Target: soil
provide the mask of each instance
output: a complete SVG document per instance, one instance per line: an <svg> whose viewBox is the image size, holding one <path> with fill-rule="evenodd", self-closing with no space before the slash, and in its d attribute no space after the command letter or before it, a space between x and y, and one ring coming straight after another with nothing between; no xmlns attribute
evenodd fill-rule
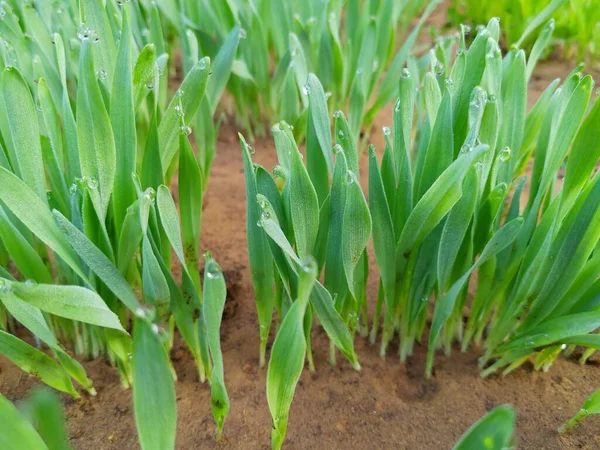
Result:
<svg viewBox="0 0 600 450"><path fill-rule="evenodd" d="M379 358L378 349L357 337L356 344L362 369L359 373L340 357L336 367L327 363L329 344L323 329L314 327L313 344L316 372L303 371L291 409L286 445L287 449L448 449L471 424L495 406L508 403L515 405L518 413L517 442L519 449L600 449L600 417L589 417L567 436L558 436L556 428L577 411L587 396L600 386L600 369L594 360L583 367L574 360L558 360L548 373L534 372L529 364L505 377L493 376L482 380L477 369L478 349L461 354L456 348L450 358L437 354L435 377L424 381L425 346L418 346L413 357L405 364L400 363L395 353L397 342L391 346L386 360ZM228 285L228 301L221 334L227 386L232 403L222 441L215 442L208 386L199 382L195 365L181 342L176 343L172 355L178 376L177 391L178 420L177 449L270 449L271 421L265 395L266 371L258 367L258 329L246 247L245 222L245 194L242 162L236 127L226 124L222 127L203 212L201 247L211 251L224 270ZM79 450L138 449L132 403L132 392L121 387L117 371L99 357L83 363L99 394L76 400L64 397L72 447ZM38 383L0 356L0 391L11 400L21 399ZM530 106L552 79L568 74L572 64L550 61L539 65L530 87ZM275 165L275 148L268 136L255 142L255 160L269 169ZM372 141L382 148L381 126L392 124L390 108L383 111L375 124ZM369 301L374 304L378 278L373 272L369 286Z"/></svg>

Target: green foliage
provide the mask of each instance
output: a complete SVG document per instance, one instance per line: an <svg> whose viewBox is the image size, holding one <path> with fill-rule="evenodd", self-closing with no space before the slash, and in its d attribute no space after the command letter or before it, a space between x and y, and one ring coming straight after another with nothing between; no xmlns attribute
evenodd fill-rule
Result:
<svg viewBox="0 0 600 450"><path fill-rule="evenodd" d="M582 420L590 415L599 414L600 412L600 390L597 390L588 398L586 400L578 413L566 422L558 429L559 433L567 433L570 429L576 425Z"/></svg>
<svg viewBox="0 0 600 450"><path fill-rule="evenodd" d="M62 450L70 450L70 446L67 438L64 413L58 396L50 391L40 389L33 392L27 399L20 403L18 409L8 400L0 394L0 417L5 426L0 437L0 443L4 449L15 450L25 448L35 450L39 449Z"/></svg>
<svg viewBox="0 0 600 450"><path fill-rule="evenodd" d="M567 58L574 55L580 60L596 58L600 53L600 13L594 0L532 0L528 1L510 0L493 1L453 0L449 15L455 23L462 21L475 25L483 23L493 16L498 17L503 25L503 35L507 48L515 44L519 46L526 45L529 49L533 43L532 37L542 24L552 17L555 39L564 43L564 54Z"/></svg>
<svg viewBox="0 0 600 450"><path fill-rule="evenodd" d="M219 0L210 0L202 3L202 7L191 1L176 2L168 1L158 3L161 10L174 26L178 26L177 14L183 14L193 26L193 43L209 55L216 42L225 49L234 38L239 40L239 50L227 53L231 63L231 75L226 87L233 96L236 110L248 113L236 115L238 122L250 132L262 132L263 116L271 123L282 119L296 127L296 136L302 136L307 128L307 93L310 89L309 73L314 73L332 98L329 104L329 111L350 106L350 123L352 131L357 135L367 114L367 126L390 98L396 78L404 65L427 18L438 4L438 0L422 0L406 2L387 0L379 2L351 1L307 2L303 1L277 2L262 0L251 2L223 2ZM412 21L418 17L418 23L405 38L399 49L396 44L407 32ZM216 106L210 94L211 105ZM228 77L215 78L226 81Z"/></svg>
<svg viewBox="0 0 600 450"><path fill-rule="evenodd" d="M214 151L213 113L229 76L240 37L233 36L213 60L189 49L181 87L173 94L167 82L176 61L169 62L167 43L171 28L161 26L157 6L148 2L63 1L48 9L37 3L3 2L0 28L5 44L2 56L0 139L0 237L2 244L2 271L0 275L0 304L6 320L2 325L0 351L16 365L52 387L78 397L74 381L91 394L96 393L82 366L63 349L62 344L74 349L78 355L92 358L103 355L118 368L123 385L133 384L135 412L142 448L174 448L176 419L174 373L169 357L176 325L196 360L201 379L211 380L212 400L219 435L229 408L218 339L225 297L225 280L212 281L209 270L204 288L208 303L204 303L198 258L202 199ZM180 173L181 202L179 212L168 187L179 162L183 168ZM37 349L13 335L15 321L26 327L41 342ZM185 270L180 283L171 273L176 263ZM196 154L189 138L194 124L194 140L202 145ZM133 318L133 338L126 332ZM206 269L219 267L209 258ZM171 249L175 250L177 261L172 261ZM208 75L217 71L218 80Z"/></svg>
<svg viewBox="0 0 600 450"><path fill-rule="evenodd" d="M516 415L514 410L511 406L506 405L497 407L489 412L472 426L460 439L452 449L457 450L482 449L497 450L502 450L510 447L516 420Z"/></svg>
<svg viewBox="0 0 600 450"><path fill-rule="evenodd" d="M433 376L437 349L450 353L456 340L465 351L472 343L482 348L482 376L504 369L504 375L530 360L536 369L548 370L559 355L584 347L583 362L599 347L600 243L599 104L592 96L594 81L576 70L563 81L554 80L529 111L527 82L555 36L560 37L577 22L580 57L598 52L597 16L586 0L570 1L571 15L550 17L567 7L565 0L498 3L507 34L502 37L498 18L479 28L467 45L468 27L461 27L458 37L440 38L429 52L415 57L411 49L438 1L207 1L113 2L58 0L51 4L11 1L2 2L0 70L0 352L21 369L57 390L79 397L78 386L94 396L93 382L63 344L82 357L104 356L117 368L124 386L133 385L135 418L142 449L174 449L177 423L174 370L169 357L177 329L196 363L200 379L210 382L212 411L220 438L230 407L219 338L227 288L221 267L206 252L203 278L200 274L200 233L203 200L216 150L221 111L233 106L220 100L226 90L232 97L238 123L251 135L260 133L264 118L271 121L278 163L271 173L253 161L254 149L240 136L246 184L248 253L258 315L260 366L265 365L274 314L277 327L267 369L267 402L273 420L272 447L283 447L294 393L305 364L315 371L312 349L313 322L322 327L330 341L330 362L335 365L338 350L355 370L361 370L353 343L357 332L375 344L380 333L382 356L398 335L400 360L406 361L428 334L425 375ZM56 399L40 393L28 406L31 423L5 398L0 396L0 415L11 430L1 435L2 448L69 448ZM516 415L511 408L499 407L475 424L454 448L502 448L510 445ZM390 126L383 128L383 149L368 148L368 197L361 187L359 161L377 114L397 95ZM380 281L375 316L367 314L368 244L371 237ZM493 13L492 4L455 0L455 5L469 4L468 16L476 22ZM595 393L561 432L598 409ZM13 334L18 323L36 338L37 348ZM412 23L412 29L398 49L396 43ZM170 189L175 174L179 185L176 197Z"/></svg>

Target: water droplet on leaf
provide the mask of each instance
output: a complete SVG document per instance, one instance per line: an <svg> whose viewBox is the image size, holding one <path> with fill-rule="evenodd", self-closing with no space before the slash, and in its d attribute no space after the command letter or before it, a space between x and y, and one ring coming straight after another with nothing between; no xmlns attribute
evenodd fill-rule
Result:
<svg viewBox="0 0 600 450"><path fill-rule="evenodd" d="M355 180L355 176L353 172L350 170L349 169L346 173L345 177L345 181L347 185L349 185L353 184Z"/></svg>
<svg viewBox="0 0 600 450"><path fill-rule="evenodd" d="M96 178L92 177L91 177L87 179L87 187L92 190L94 190L98 188L98 182Z"/></svg>
<svg viewBox="0 0 600 450"><path fill-rule="evenodd" d="M511 149L508 147L506 147L500 152L499 157L500 161L505 162L509 161L511 158Z"/></svg>

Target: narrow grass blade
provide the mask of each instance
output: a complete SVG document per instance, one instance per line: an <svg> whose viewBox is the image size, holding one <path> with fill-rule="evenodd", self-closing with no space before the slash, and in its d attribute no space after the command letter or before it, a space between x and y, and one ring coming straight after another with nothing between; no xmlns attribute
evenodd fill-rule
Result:
<svg viewBox="0 0 600 450"><path fill-rule="evenodd" d="M452 450L469 450L479 448L493 450L501 450L509 447L513 436L516 419L516 415L514 409L510 406L504 405L496 408L488 413L468 430L454 446Z"/></svg>
<svg viewBox="0 0 600 450"><path fill-rule="evenodd" d="M48 448L34 428L22 415L10 401L0 394L0 416L4 424L3 431L0 435L0 447L7 450L20 450L26 448L29 450L48 450Z"/></svg>
<svg viewBox="0 0 600 450"><path fill-rule="evenodd" d="M49 386L62 392L66 392L75 398L79 397L68 375L62 366L47 355L14 336L10 334L0 330L0 353L11 361L25 372L30 374Z"/></svg>
<svg viewBox="0 0 600 450"><path fill-rule="evenodd" d="M8 126L7 134L3 136L16 156L16 160L11 162L16 169L16 173L30 186L42 201L46 203L46 186L39 135L39 130L35 107L31 93L27 84L18 70L13 68L6 68L2 73L1 85L5 111L5 119Z"/></svg>
<svg viewBox="0 0 600 450"><path fill-rule="evenodd" d="M272 449L281 449L284 441L288 423L289 412L295 389L304 365L306 350L306 344L303 325L304 314L308 304L309 296L316 279L316 262L308 261L302 264L298 293L298 297L286 315L274 342L267 372L267 399L273 420L272 441Z"/></svg>
<svg viewBox="0 0 600 450"><path fill-rule="evenodd" d="M221 322L226 299L226 284L221 269L209 253L206 257L204 284L204 307L209 349L213 366L210 382L211 386L211 400L213 415L217 425L217 439L221 436L225 420L229 410L229 400L224 379L223 357L221 351L220 336Z"/></svg>
<svg viewBox="0 0 600 450"><path fill-rule="evenodd" d="M158 335L148 322L137 318L134 325L133 340L133 399L136 425L142 450L167 450L174 449L177 414L174 382L165 348L161 342Z"/></svg>
<svg viewBox="0 0 600 450"><path fill-rule="evenodd" d="M565 423L558 429L559 433L563 434L567 432L581 421L590 415L600 414L600 388L590 396L590 397L586 399L579 412Z"/></svg>
<svg viewBox="0 0 600 450"><path fill-rule="evenodd" d="M77 255L73 251L57 226L51 213L47 206L28 185L6 169L0 167L0 184L2 188L0 192L0 198L16 217L43 242L51 248L81 277L85 280L87 278L77 259Z"/></svg>
<svg viewBox="0 0 600 450"><path fill-rule="evenodd" d="M64 286L44 284L11 282L13 294L21 300L42 310L57 316L95 325L125 331L116 315L110 311L103 300L91 290L77 286Z"/></svg>
<svg viewBox="0 0 600 450"><path fill-rule="evenodd" d="M109 203L114 186L116 167L116 154L114 137L109 116L98 83L92 55L92 43L86 40L82 43L79 68L80 74L77 95L77 112L76 116L78 143L80 155L81 172L88 184L90 196L97 214L102 222L106 219Z"/></svg>
<svg viewBox="0 0 600 450"><path fill-rule="evenodd" d="M26 401L24 406L36 427L38 432L50 450L70 450L71 448L67 434L64 411L59 396L47 389L37 389Z"/></svg>
<svg viewBox="0 0 600 450"><path fill-rule="evenodd" d="M136 312L141 306L133 290L114 264L86 236L63 216L58 212L54 210L54 215L59 226L67 240L72 247L86 264L98 277L131 311Z"/></svg>

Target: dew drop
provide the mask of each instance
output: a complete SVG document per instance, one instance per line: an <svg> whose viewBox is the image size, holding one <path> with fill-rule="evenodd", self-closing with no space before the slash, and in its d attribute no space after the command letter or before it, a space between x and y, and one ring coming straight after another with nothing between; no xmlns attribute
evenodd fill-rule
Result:
<svg viewBox="0 0 600 450"><path fill-rule="evenodd" d="M255 154L255 149L252 145L248 144L247 146L248 150L251 155L254 154Z"/></svg>
<svg viewBox="0 0 600 450"><path fill-rule="evenodd" d="M100 80L105 80L107 78L107 74L105 70L101 69L97 71L97 75Z"/></svg>
<svg viewBox="0 0 600 450"><path fill-rule="evenodd" d="M449 87L449 88L454 86L454 81L451 77L447 77L445 81L446 86Z"/></svg>
<svg viewBox="0 0 600 450"><path fill-rule="evenodd" d="M72 195L76 195L78 190L77 187L77 186L74 182L69 188L69 193Z"/></svg>
<svg viewBox="0 0 600 450"><path fill-rule="evenodd" d="M333 117L336 118L336 119L341 117L342 116L342 112L341 110L337 110L333 113Z"/></svg>
<svg viewBox="0 0 600 450"><path fill-rule="evenodd" d="M181 105L177 105L176 107L175 105L175 110L177 118L178 117L184 117L184 113L183 109Z"/></svg>
<svg viewBox="0 0 600 450"><path fill-rule="evenodd" d="M247 33L245 29L241 28L240 29L239 31L240 35L240 39L246 39L247 37Z"/></svg>
<svg viewBox="0 0 600 450"><path fill-rule="evenodd" d="M199 60L198 65L198 69L201 70L205 70L207 66L207 58L203 58Z"/></svg>
<svg viewBox="0 0 600 450"><path fill-rule="evenodd" d="M135 315L140 318L144 318L146 315L146 313L143 308L139 307L135 310Z"/></svg>
<svg viewBox="0 0 600 450"><path fill-rule="evenodd" d="M301 262L301 267L303 271L307 273L316 272L316 265L314 259L310 257L306 258L304 258Z"/></svg>
<svg viewBox="0 0 600 450"><path fill-rule="evenodd" d="M468 144L464 144L461 148L460 152L464 154L467 153L471 152L473 148Z"/></svg>
<svg viewBox="0 0 600 450"><path fill-rule="evenodd" d="M150 81L145 84L147 85L145 85L148 90L153 90L154 88L154 82L152 81Z"/></svg>
<svg viewBox="0 0 600 450"><path fill-rule="evenodd" d="M346 173L345 177L345 181L347 185L349 185L353 184L355 180L355 176L353 172L350 170L349 169Z"/></svg>
<svg viewBox="0 0 600 450"><path fill-rule="evenodd" d="M511 158L511 149L508 147L506 147L500 152L499 157L500 161L505 162L509 161Z"/></svg>
<svg viewBox="0 0 600 450"><path fill-rule="evenodd" d="M206 273L207 273L208 278L213 279L217 279L222 276L221 270L217 264L213 262L213 263L209 264L209 266Z"/></svg>
<svg viewBox="0 0 600 450"><path fill-rule="evenodd" d="M306 86L303 86L302 91L305 96L308 96L310 93L310 89L308 85L304 85Z"/></svg>
<svg viewBox="0 0 600 450"><path fill-rule="evenodd" d="M437 62L436 63L434 68L436 76L441 76L444 72L444 64L439 61Z"/></svg>
<svg viewBox="0 0 600 450"><path fill-rule="evenodd" d="M391 129L389 127L385 126L382 129L383 134L386 136L390 136L391 134Z"/></svg>
<svg viewBox="0 0 600 450"><path fill-rule="evenodd" d="M190 126L183 125L179 127L180 134L188 136L192 133L192 130Z"/></svg>
<svg viewBox="0 0 600 450"><path fill-rule="evenodd" d="M284 179L284 181L287 177L287 174L285 169L279 165L278 165L274 167L272 172L274 177Z"/></svg>
<svg viewBox="0 0 600 450"><path fill-rule="evenodd" d="M262 221L266 221L272 218L269 212L267 211L263 211L261 215L261 219Z"/></svg>
<svg viewBox="0 0 600 450"><path fill-rule="evenodd" d="M490 94L488 97L487 102L493 104L497 102L497 98L494 94Z"/></svg>
<svg viewBox="0 0 600 450"><path fill-rule="evenodd" d="M264 196L260 195L259 194L257 201L262 210L269 208L270 207L270 203Z"/></svg>
<svg viewBox="0 0 600 450"><path fill-rule="evenodd" d="M345 134L343 130L339 130L337 134L338 139L342 140L345 139Z"/></svg>
<svg viewBox="0 0 600 450"><path fill-rule="evenodd" d="M410 78L411 76L410 70L407 68L403 68L401 74L402 77L405 78Z"/></svg>
<svg viewBox="0 0 600 450"><path fill-rule="evenodd" d="M146 189L144 193L144 197L147 198L145 199L153 203L156 197L156 191L152 188L150 187Z"/></svg>
<svg viewBox="0 0 600 450"><path fill-rule="evenodd" d="M98 182L96 178L92 177L91 177L87 179L87 187L92 190L94 190L98 188Z"/></svg>
<svg viewBox="0 0 600 450"><path fill-rule="evenodd" d="M12 293L12 283L8 280L0 279L0 294L8 295Z"/></svg>
<svg viewBox="0 0 600 450"><path fill-rule="evenodd" d="M83 41L88 39L91 33L91 29L90 28L85 26L86 25L83 25L79 27L77 34L78 38Z"/></svg>
<svg viewBox="0 0 600 450"><path fill-rule="evenodd" d="M160 330L158 325L153 323L151 326L151 328L154 333L154 334L158 335Z"/></svg>
<svg viewBox="0 0 600 450"><path fill-rule="evenodd" d="M333 147L333 153L337 155L338 154L342 152L343 150L342 146L339 144L335 144Z"/></svg>

